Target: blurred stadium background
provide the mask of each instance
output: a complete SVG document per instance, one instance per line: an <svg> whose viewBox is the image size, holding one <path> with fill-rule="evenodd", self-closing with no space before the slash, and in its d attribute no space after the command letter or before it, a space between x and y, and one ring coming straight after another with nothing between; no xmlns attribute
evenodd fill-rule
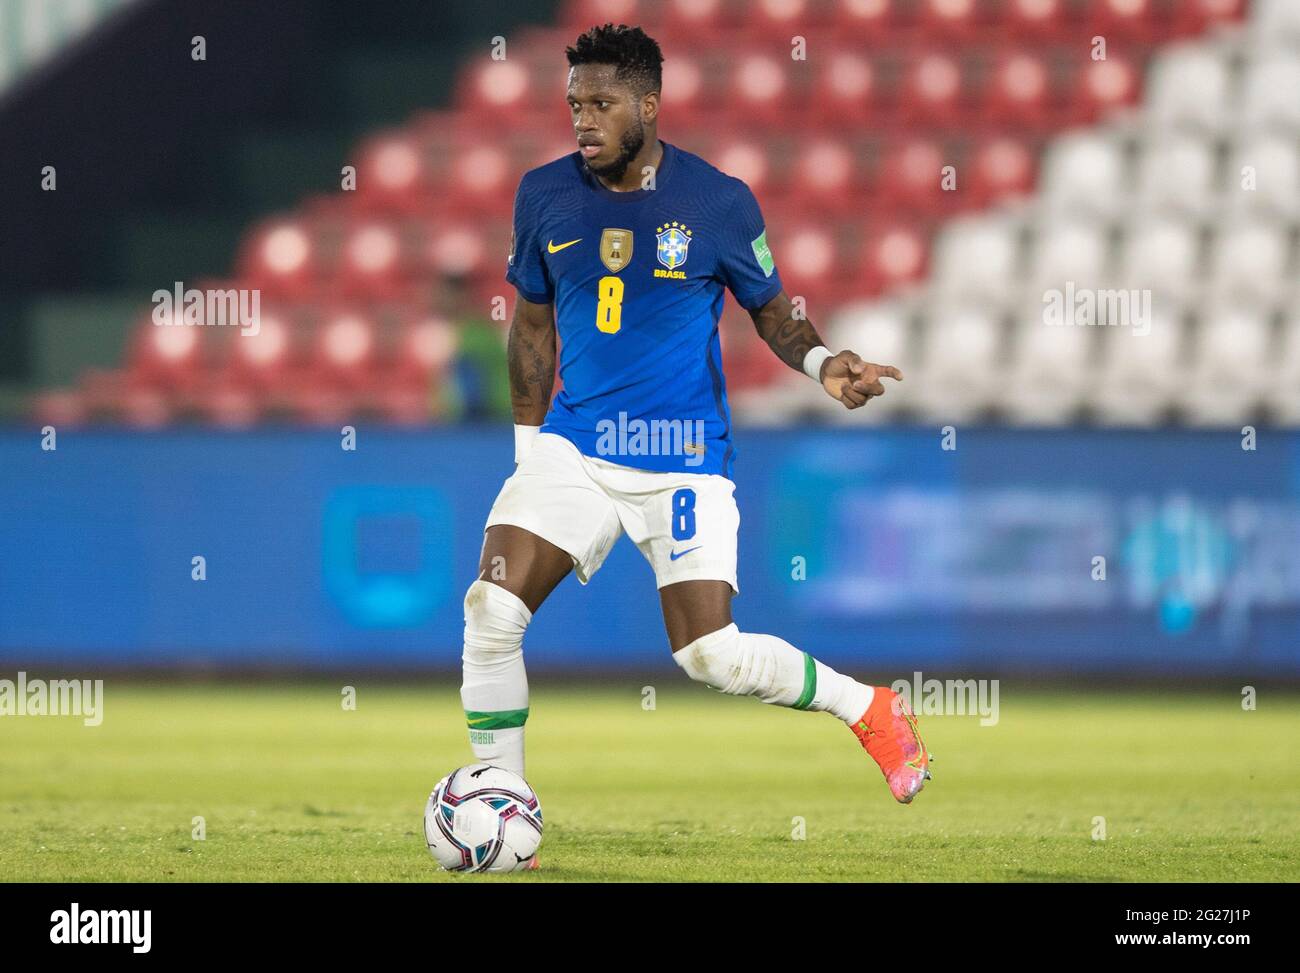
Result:
<svg viewBox="0 0 1300 973"><path fill-rule="evenodd" d="M0 272L0 657L20 665L458 667L461 594L474 573L484 516L511 460L504 338L514 295L502 280L514 190L523 171L573 149L564 102L564 46L593 22L637 22L662 43L666 58L661 137L748 181L762 203L780 273L830 343L903 368L908 381L863 411L847 413L773 358L729 296L721 333L737 433L743 626L786 634L835 665L1041 672L1300 677L1300 4L1290 0L577 0L478 7L381 0L364 5L0 0L0 182L4 187ZM667 660L650 573L631 545L621 545L587 592L566 584L530 630L530 667L661 665ZM261 292L260 332L155 322L151 294L184 286ZM1044 294L1069 287L1151 291L1150 333L1103 320L1095 327L1044 324ZM872 644L845 644L842 633L865 624ZM339 449L342 425L358 428L358 449ZM193 556L207 558L207 581L191 580ZM42 166L54 166L58 189L42 190ZM57 450L40 448L45 426L57 430Z"/></svg>

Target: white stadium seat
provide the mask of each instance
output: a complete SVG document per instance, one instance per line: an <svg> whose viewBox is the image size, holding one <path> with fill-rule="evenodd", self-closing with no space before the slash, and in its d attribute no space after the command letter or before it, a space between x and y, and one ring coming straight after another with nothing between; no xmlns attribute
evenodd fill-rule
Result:
<svg viewBox="0 0 1300 973"><path fill-rule="evenodd" d="M1044 160L1040 198L1044 207L1054 215L1098 216L1105 217L1118 212L1127 195L1125 153L1123 143L1117 138L1104 132L1068 135L1057 140L1047 150Z"/></svg>
<svg viewBox="0 0 1300 973"><path fill-rule="evenodd" d="M1300 44L1300 5L1294 0L1251 0L1251 31L1260 43L1281 43Z"/></svg>
<svg viewBox="0 0 1300 973"><path fill-rule="evenodd" d="M1188 44L1178 46L1159 56L1149 71L1147 102L1147 120L1160 129L1188 128L1206 132L1215 132L1225 127L1231 116L1229 100L1230 76L1224 58L1210 46L1202 44Z"/></svg>
<svg viewBox="0 0 1300 973"><path fill-rule="evenodd" d="M1281 292L1286 282L1295 278L1288 272L1292 263L1289 228L1271 221L1256 220L1219 229L1211 248L1210 284L1215 294L1224 298L1258 304L1272 304L1282 296Z"/></svg>
<svg viewBox="0 0 1300 973"><path fill-rule="evenodd" d="M1275 128L1288 131L1293 135L1300 133L1300 50L1279 51L1247 65L1242 79L1242 96L1237 121L1240 126L1248 130Z"/></svg>
<svg viewBox="0 0 1300 973"><path fill-rule="evenodd" d="M1194 224L1171 218L1162 218L1153 220L1135 220L1129 225L1122 248L1120 279L1125 287L1152 291L1158 294L1186 299L1196 285L1200 249L1199 232Z"/></svg>
<svg viewBox="0 0 1300 973"><path fill-rule="evenodd" d="M1187 420L1197 424L1212 425L1238 424L1250 418L1260 403L1264 392L1261 379L1271 371L1271 329L1269 315L1260 311L1243 309L1233 305L1221 305L1202 311L1192 344L1192 358L1185 383L1177 395L1178 404Z"/></svg>
<svg viewBox="0 0 1300 973"><path fill-rule="evenodd" d="M1097 328L1085 326L1052 326L1044 321L1041 304L1027 305L1013 329L1012 365L1008 382L1001 397L1000 408L1010 419L1027 424L1059 424L1070 420L1082 404L1087 386L1096 378L1092 366Z"/></svg>
<svg viewBox="0 0 1300 973"><path fill-rule="evenodd" d="M990 215L955 220L945 227L935 244L930 276L935 290L949 300L967 300L991 303L1004 300L1016 281L1019 268L1019 247L1020 227L1017 221L1006 217Z"/></svg>
<svg viewBox="0 0 1300 973"><path fill-rule="evenodd" d="M993 405L996 393L1005 379L1002 373L1002 327L999 318L991 313L965 306L936 304L927 309L919 381L911 388L909 395L926 418L942 423L964 421L978 416Z"/></svg>
<svg viewBox="0 0 1300 973"><path fill-rule="evenodd" d="M1216 163L1214 147L1208 139L1187 133L1159 138L1141 146L1137 167L1136 208L1142 212L1200 215L1208 209L1212 201L1215 184Z"/></svg>
<svg viewBox="0 0 1300 973"><path fill-rule="evenodd" d="M824 337L831 351L852 349L868 361L895 365L903 371L904 383L900 385L889 380L884 380L887 390L885 395L873 400L863 409L848 411L821 392L814 383L808 383L820 396L816 403L827 418L846 423L876 423L913 404L911 375L917 372L911 332L912 322L910 307L900 300L850 305L834 317L827 327Z"/></svg>
<svg viewBox="0 0 1300 973"><path fill-rule="evenodd" d="M1030 247L1030 265L1027 276L1030 292L1039 296L1046 288L1058 289L1073 281L1077 286L1098 286L1107 276L1109 248L1107 229L1099 224L1083 221L1055 222L1040 228Z"/></svg>
<svg viewBox="0 0 1300 973"><path fill-rule="evenodd" d="M1275 360L1273 372L1267 384L1267 403L1271 414L1276 421L1293 426L1300 425L1300 303L1284 318L1279 350Z"/></svg>
<svg viewBox="0 0 1300 973"><path fill-rule="evenodd" d="M1129 425L1150 425L1162 421L1173 402L1174 394L1185 379L1182 362L1184 327L1181 311L1167 308L1157 302L1152 305L1151 319L1145 334L1133 327L1110 326L1099 328L1102 352L1096 383L1087 390L1092 405L1099 417L1108 422Z"/></svg>
<svg viewBox="0 0 1300 973"><path fill-rule="evenodd" d="M1234 148L1223 179L1224 197L1229 210L1275 215L1295 219L1300 213L1300 138L1268 133L1242 139ZM1295 99L1300 102L1300 94Z"/></svg>

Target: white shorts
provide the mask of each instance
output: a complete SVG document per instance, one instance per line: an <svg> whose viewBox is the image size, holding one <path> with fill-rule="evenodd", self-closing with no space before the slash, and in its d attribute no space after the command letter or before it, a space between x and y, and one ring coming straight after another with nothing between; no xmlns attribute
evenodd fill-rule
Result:
<svg viewBox="0 0 1300 973"><path fill-rule="evenodd" d="M491 510L486 526L514 525L539 536L570 554L583 585L595 574L624 530L651 564L659 588L686 580L722 580L738 593L736 575L739 517L732 481L721 475L648 471L614 464L582 454L570 441L556 434L542 432L514 474L506 480Z"/></svg>

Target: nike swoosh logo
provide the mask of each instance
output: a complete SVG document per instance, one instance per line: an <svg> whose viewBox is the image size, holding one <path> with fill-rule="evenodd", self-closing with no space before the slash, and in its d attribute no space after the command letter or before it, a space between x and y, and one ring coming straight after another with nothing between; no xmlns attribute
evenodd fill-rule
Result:
<svg viewBox="0 0 1300 973"><path fill-rule="evenodd" d="M559 245L554 245L553 241L548 241L548 253L553 254L558 252L581 241L582 237Z"/></svg>
<svg viewBox="0 0 1300 973"><path fill-rule="evenodd" d="M677 552L670 552L670 561L674 561L685 555L701 548L702 544L679 553Z"/></svg>

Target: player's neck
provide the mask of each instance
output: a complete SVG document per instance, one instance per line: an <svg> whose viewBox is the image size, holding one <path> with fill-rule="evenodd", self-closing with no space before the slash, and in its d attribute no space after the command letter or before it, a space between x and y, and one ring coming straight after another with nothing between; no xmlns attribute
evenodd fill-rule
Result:
<svg viewBox="0 0 1300 973"><path fill-rule="evenodd" d="M616 192L625 192L634 191L644 188L645 170L648 166L657 171L662 161L664 152L662 144L656 136L648 140L635 157L629 162L622 179L615 183L598 175L595 177L607 188Z"/></svg>

